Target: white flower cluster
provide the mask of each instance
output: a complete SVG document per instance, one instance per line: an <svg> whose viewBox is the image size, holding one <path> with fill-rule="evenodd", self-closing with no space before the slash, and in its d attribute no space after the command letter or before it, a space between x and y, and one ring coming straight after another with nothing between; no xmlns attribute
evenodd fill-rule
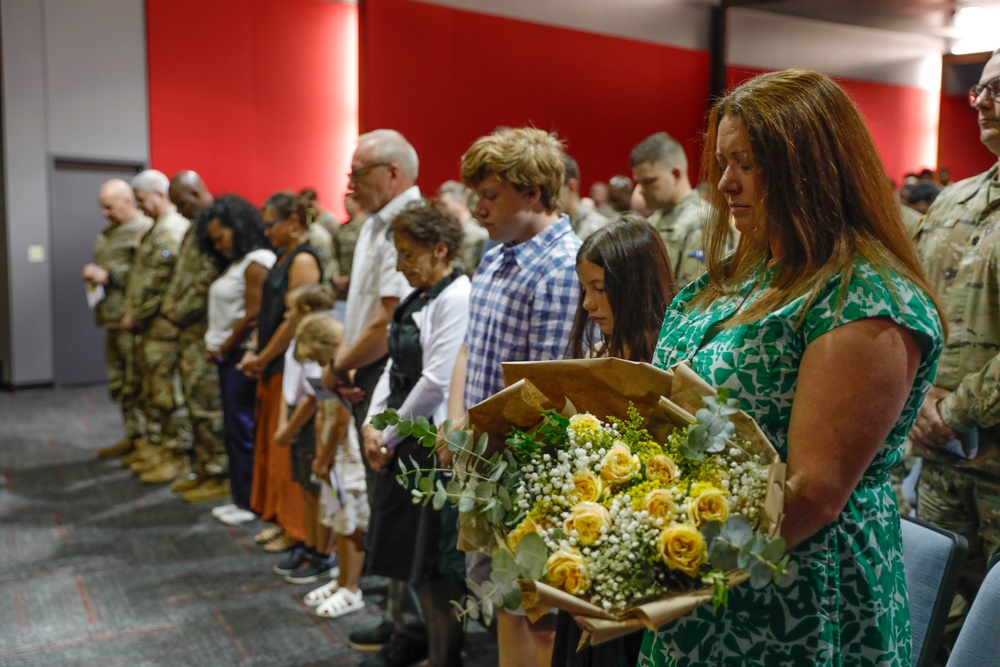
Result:
<svg viewBox="0 0 1000 667"><path fill-rule="evenodd" d="M723 490L728 493L732 512L746 517L753 526L757 526L759 521L759 513L766 495L768 475L768 468L760 463L752 460L748 461L740 461L737 452L745 458L741 450L734 448L730 453L732 458L728 461L720 456L715 457L717 465L722 469L728 471L728 478L724 478L721 483Z"/></svg>
<svg viewBox="0 0 1000 667"><path fill-rule="evenodd" d="M607 610L626 608L635 604L638 600L662 593L662 587L657 587L655 580L649 579L644 590L636 589L636 573L648 568L650 557L648 545L655 544L662 520L650 518L646 511L633 511L631 496L623 495L614 499L611 504L612 524L605 541L595 547L582 549L591 566L592 587L591 601Z"/></svg>
<svg viewBox="0 0 1000 667"><path fill-rule="evenodd" d="M580 414L571 418L567 432L570 444L568 448L553 455L537 450L529 458L529 462L521 468L524 476L515 493L519 500L518 507L526 512L531 510L534 503L540 500L543 505L568 510L572 503L568 496L575 490L574 475L583 471L595 471L606 454L608 445L620 436L611 425L602 422L591 414ZM559 521L565 520L565 511Z"/></svg>

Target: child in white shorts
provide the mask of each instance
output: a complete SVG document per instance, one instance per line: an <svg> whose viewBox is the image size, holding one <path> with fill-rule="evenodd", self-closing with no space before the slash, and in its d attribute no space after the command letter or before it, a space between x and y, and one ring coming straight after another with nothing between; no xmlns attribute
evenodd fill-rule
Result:
<svg viewBox="0 0 1000 667"><path fill-rule="evenodd" d="M364 560L362 547L370 513L367 495L365 470L351 410L341 398L328 396L319 402L316 420L317 447L311 470L320 483L321 521L332 529L336 539L339 568L337 578L307 594L304 598L306 604L316 608L316 615L334 618L362 609L364 604L359 582ZM343 338L343 326L327 314L317 313L305 317L299 325L296 334L296 357L316 361L322 366L329 366ZM337 382L328 370L324 373L324 384L333 385Z"/></svg>

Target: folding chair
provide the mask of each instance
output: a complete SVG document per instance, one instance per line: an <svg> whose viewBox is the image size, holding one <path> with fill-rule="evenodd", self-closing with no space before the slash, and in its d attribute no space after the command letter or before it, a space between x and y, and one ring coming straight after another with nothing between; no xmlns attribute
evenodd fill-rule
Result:
<svg viewBox="0 0 1000 667"><path fill-rule="evenodd" d="M963 536L905 515L902 519L903 558L912 628L912 667L931 667L938 651L959 577L967 553L967 542Z"/></svg>
<svg viewBox="0 0 1000 667"><path fill-rule="evenodd" d="M1000 567L991 567L976 597L960 632L954 648L947 663L947 667L993 667L1000 666L1000 632L997 627L1000 622ZM996 563L997 559L995 556L991 563Z"/></svg>

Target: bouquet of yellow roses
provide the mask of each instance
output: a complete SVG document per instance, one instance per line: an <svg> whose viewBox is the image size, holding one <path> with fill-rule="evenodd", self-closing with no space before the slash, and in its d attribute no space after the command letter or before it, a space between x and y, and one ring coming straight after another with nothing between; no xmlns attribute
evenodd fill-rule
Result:
<svg viewBox="0 0 1000 667"><path fill-rule="evenodd" d="M496 606L525 607L533 617L554 606L571 612L595 644L642 627L655 628L708 601L724 605L728 588L749 578L751 585L783 584L795 577L796 566L786 558L783 539L779 538L785 466L755 423L722 391L717 393L684 364L664 372L649 365L610 359L505 364L506 389L470 410L468 429L441 428L456 457L455 475L446 485L421 470L404 468L402 479L413 483L414 502L455 503L462 512L460 547L493 555L491 581L469 585L475 596L464 611L489 617ZM400 422L397 414L383 416L431 445L438 431L424 420Z"/></svg>

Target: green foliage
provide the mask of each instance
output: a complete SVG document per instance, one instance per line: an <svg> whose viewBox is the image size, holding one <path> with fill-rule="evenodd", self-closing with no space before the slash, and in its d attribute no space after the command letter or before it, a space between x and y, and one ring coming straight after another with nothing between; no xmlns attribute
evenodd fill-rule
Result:
<svg viewBox="0 0 1000 667"><path fill-rule="evenodd" d="M709 561L713 569L701 579L714 588L713 603L715 607L725 604L728 597L728 590L719 586L717 572L722 573L735 568L744 569L749 575L751 588L760 589L772 582L781 587L789 586L797 576L798 565L785 554L786 544L782 537L769 538L764 534L755 532L747 519L743 516L733 515L722 526L717 522L709 522L700 529L708 547Z"/></svg>
<svg viewBox="0 0 1000 667"><path fill-rule="evenodd" d="M704 459L705 454L715 454L724 451L726 444L725 439L735 436L735 427L729 418L740 410L738 401L729 397L729 389L720 388L716 396L707 396L703 399L707 407L699 409L695 414L696 422L688 429L687 440L681 447L681 454L687 458L699 461Z"/></svg>

